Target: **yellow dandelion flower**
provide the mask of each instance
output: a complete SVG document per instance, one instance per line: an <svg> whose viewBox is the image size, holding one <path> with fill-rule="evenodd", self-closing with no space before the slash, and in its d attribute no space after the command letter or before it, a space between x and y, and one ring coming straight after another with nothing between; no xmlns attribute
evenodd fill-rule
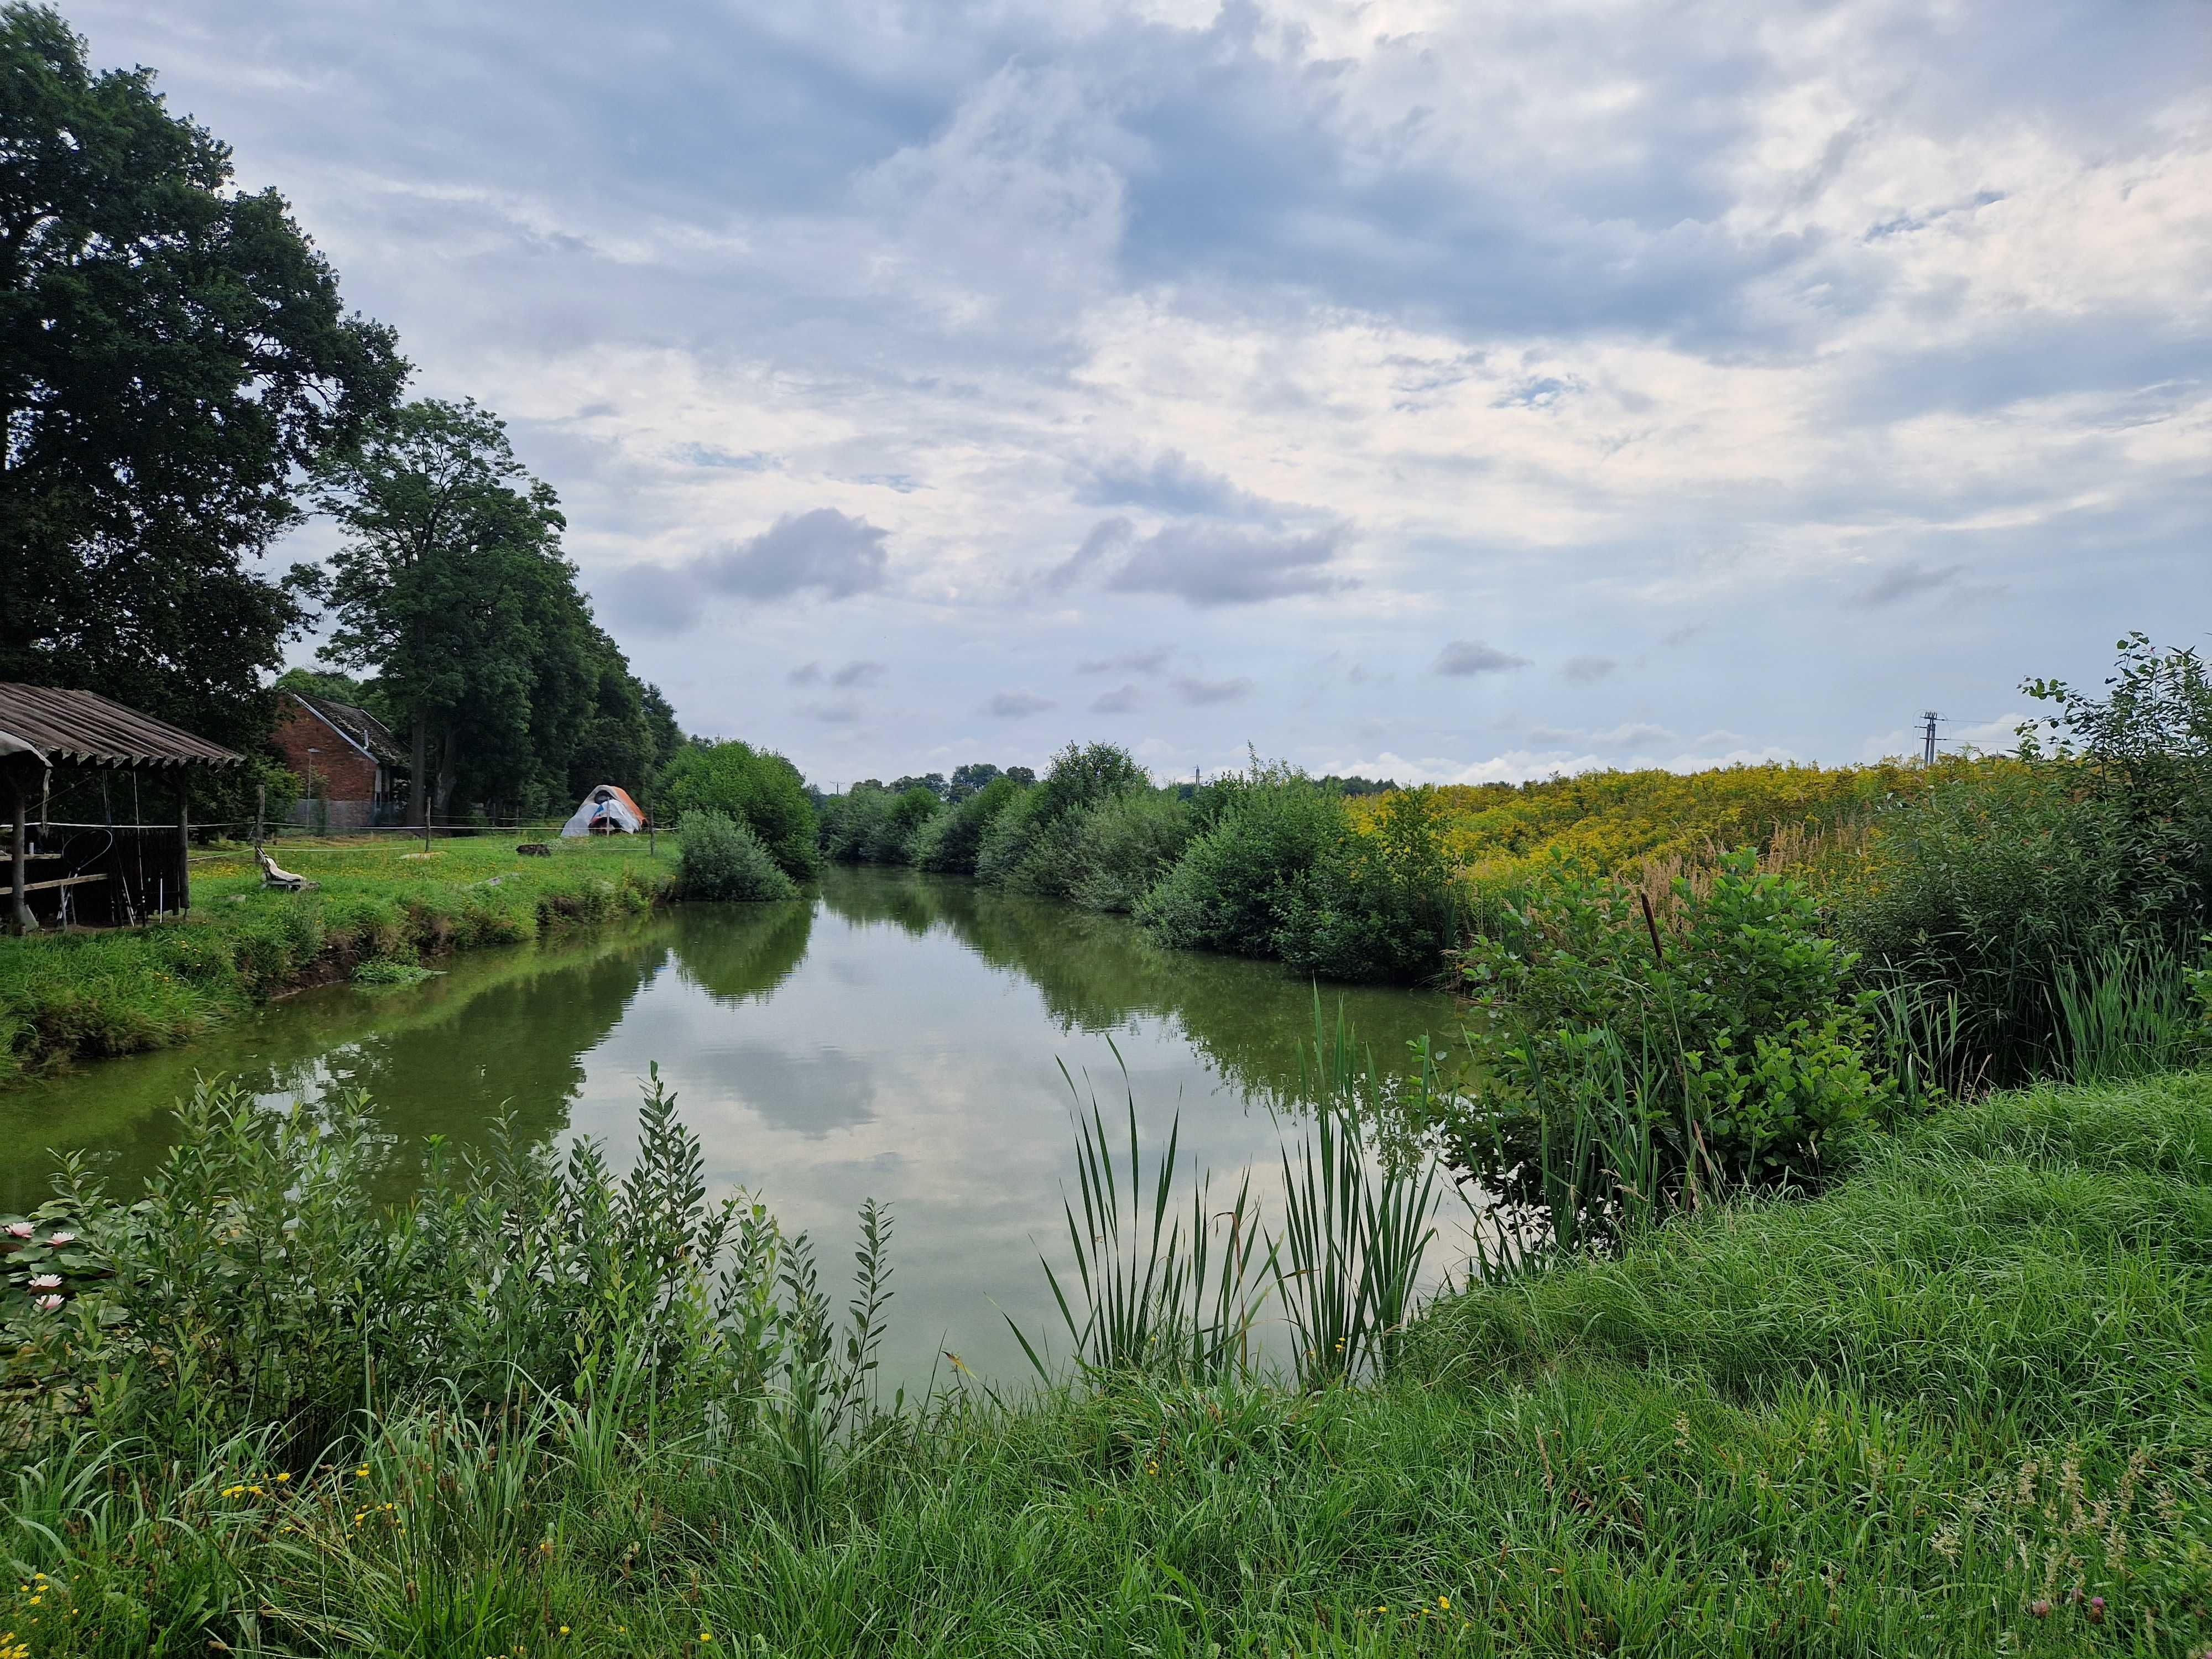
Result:
<svg viewBox="0 0 2212 1659"><path fill-rule="evenodd" d="M289 1472L278 1474L275 1478L278 1483L288 1483L292 1477Z"/></svg>
<svg viewBox="0 0 2212 1659"><path fill-rule="evenodd" d="M355 1472L357 1477L367 1477L370 1472L368 1466L358 1466Z"/></svg>

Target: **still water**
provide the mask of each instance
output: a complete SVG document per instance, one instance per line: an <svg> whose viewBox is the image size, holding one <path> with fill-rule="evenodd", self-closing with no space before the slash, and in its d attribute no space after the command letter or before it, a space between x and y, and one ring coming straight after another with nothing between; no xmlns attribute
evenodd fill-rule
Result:
<svg viewBox="0 0 2212 1659"><path fill-rule="evenodd" d="M887 1379L923 1383L948 1347L978 1371L1009 1377L1024 1368L1000 1310L1034 1334L1054 1329L1038 1250L1066 1261L1061 1185L1074 1179L1070 1082L1115 1113L1133 1092L1148 1158L1179 1116L1184 1165L1231 1183L1247 1168L1272 1212L1279 1130L1301 1110L1298 1045L1312 1039L1315 989L1271 964L1156 948L1132 924L914 872L832 868L813 901L775 906L685 906L578 940L457 957L444 975L403 990L330 987L285 1000L185 1050L113 1060L0 1098L0 1209L23 1209L46 1195L46 1147L109 1153L118 1188L136 1183L167 1145L172 1102L201 1075L232 1077L275 1106L357 1088L403 1144L434 1133L471 1146L502 1109L543 1142L597 1136L621 1167L634 1147L639 1081L655 1060L702 1145L713 1191L746 1188L817 1243L828 1281L844 1277L856 1206L870 1194L890 1204L895 1224ZM1382 1065L1396 1065L1411 1038L1454 1029L1453 1004L1434 992L1324 987L1331 1023L1339 1005ZM1462 1231L1443 1216L1446 1253Z"/></svg>

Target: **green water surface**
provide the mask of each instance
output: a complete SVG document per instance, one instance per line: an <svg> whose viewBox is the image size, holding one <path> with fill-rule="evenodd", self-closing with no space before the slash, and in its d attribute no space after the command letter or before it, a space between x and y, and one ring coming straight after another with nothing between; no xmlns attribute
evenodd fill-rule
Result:
<svg viewBox="0 0 2212 1659"><path fill-rule="evenodd" d="M421 987L375 990L332 986L287 999L185 1049L113 1060L0 1097L0 1209L21 1210L44 1197L52 1148L106 1153L119 1188L135 1184L167 1146L172 1103L201 1075L233 1077L273 1104L362 1089L386 1130L409 1145L433 1133L474 1145L502 1109L542 1141L600 1137L620 1165L634 1142L638 1080L655 1060L703 1141L710 1182L757 1192L791 1227L811 1231L832 1268L847 1260L853 1212L865 1195L887 1200L895 1218L892 1324L885 1373L919 1382L948 1346L976 1369L1007 1374L1021 1364L999 1309L1039 1331L1051 1320L1037 1250L1065 1255L1061 1183L1073 1179L1069 1079L1121 1111L1124 1063L1146 1140L1159 1145L1179 1113L1184 1159L1222 1181L1251 1167L1264 1201L1273 1189L1279 1116L1301 1108L1298 1046L1313 1036L1315 988L1268 963L1158 948L1129 922L909 872L831 869L814 899L776 906L686 906L573 940L464 956ZM1383 1065L1398 1064L1409 1038L1454 1030L1453 1004L1438 993L1328 986L1321 994L1333 1021L1340 1006Z"/></svg>

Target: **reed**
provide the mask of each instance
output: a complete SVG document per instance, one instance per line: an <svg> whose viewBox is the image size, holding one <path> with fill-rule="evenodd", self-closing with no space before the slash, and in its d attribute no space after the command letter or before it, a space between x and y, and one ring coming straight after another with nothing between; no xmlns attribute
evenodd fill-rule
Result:
<svg viewBox="0 0 2212 1659"><path fill-rule="evenodd" d="M1250 1370L1254 1334L1263 1297L1254 1264L1261 1232L1247 1173L1225 1211L1212 1211L1211 1175L1200 1177L1189 1194L1188 1220L1174 1195L1179 1162L1179 1115L1147 1184L1132 1087L1117 1048L1113 1049L1122 1071L1127 1121L1127 1166L1120 1166L1094 1088L1086 1104L1063 1065L1062 1073L1075 1099L1078 1197L1063 1200L1073 1272L1066 1280L1041 1253L1040 1260L1079 1369L1091 1377L1158 1373L1185 1380L1212 1381ZM1006 1321L1041 1379L1052 1379L1048 1360L1010 1315Z"/></svg>
<svg viewBox="0 0 2212 1659"><path fill-rule="evenodd" d="M2192 990L2192 975L2179 953L2160 941L2107 949L2086 963L2061 962L2051 987L2063 1074L2076 1083L2113 1081L2149 1076L2185 1063L2203 1048L2206 1029Z"/></svg>

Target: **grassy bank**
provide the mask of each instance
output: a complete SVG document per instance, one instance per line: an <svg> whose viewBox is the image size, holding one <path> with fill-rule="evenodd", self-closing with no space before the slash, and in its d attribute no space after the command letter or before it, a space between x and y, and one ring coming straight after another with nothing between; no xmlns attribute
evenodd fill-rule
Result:
<svg viewBox="0 0 2212 1659"><path fill-rule="evenodd" d="M5 1551L21 1585L1 1624L33 1655L240 1652L424 1654L1364 1653L2200 1654L2212 1626L2212 1076L2175 1074L2122 1086L1998 1095L1864 1148L1856 1170L1820 1197L1686 1214L1609 1259L1581 1259L1448 1298L1419 1321L1392 1376L1310 1394L1248 1375L1200 1386L1125 1374L1002 1407L975 1386L921 1405L868 1400L866 1307L846 1365L810 1258L787 1255L784 1304L659 1296L653 1261L678 1251L692 1192L680 1138L648 1124L642 1181L508 1176L550 1207L470 1220L471 1203L428 1198L404 1222L357 1231L327 1140L244 1167L219 1123L179 1154L151 1220L231 1170L219 1262L179 1277L186 1242L143 1234L106 1257L117 1269L18 1358L12 1402L68 1401L78 1415L10 1443ZM477 1238L503 1240L529 1294L511 1300ZM765 1220L743 1210L727 1243L758 1269ZM367 1325L332 1277L343 1270L379 1297ZM132 1323L160 1313L163 1340L134 1347ZM292 1224L282 1254L258 1236L283 1215ZM410 1363L399 1322L436 1351ZM244 1370L200 1370L232 1344Z"/></svg>
<svg viewBox="0 0 2212 1659"><path fill-rule="evenodd" d="M428 855L403 836L368 842L283 842L279 860L319 884L302 893L264 890L247 848L194 856L192 908L186 917L132 931L0 939L0 1083L56 1064L179 1044L261 999L352 973L363 961L428 962L449 952L529 939L546 931L645 909L666 892L676 863L672 847L654 861L641 838L614 837L555 842L552 858L519 858L511 836L438 840Z"/></svg>

